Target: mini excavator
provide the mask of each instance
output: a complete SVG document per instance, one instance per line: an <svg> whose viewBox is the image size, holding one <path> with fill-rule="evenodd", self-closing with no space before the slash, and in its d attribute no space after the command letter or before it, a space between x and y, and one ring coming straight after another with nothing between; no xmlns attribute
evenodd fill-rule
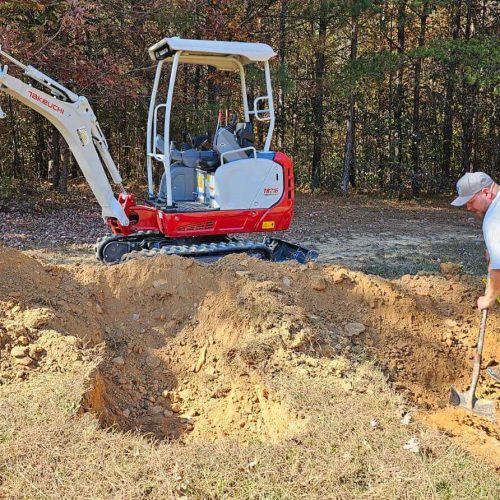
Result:
<svg viewBox="0 0 500 500"><path fill-rule="evenodd" d="M36 88L9 74L7 64L0 69L0 90L44 116L57 128L66 141L102 209L102 216L112 233L97 242L97 257L106 264L118 263L140 252L152 255L157 253L181 255L211 261L231 253L246 253L263 259L278 261L295 259L302 263L317 258L316 252L265 235L263 241L235 238L235 234L284 231L290 227L294 209L294 177L291 159L284 153L270 151L275 120L269 60L276 55L270 46L260 43L193 40L173 37L163 39L149 48L149 56L157 64L148 114L146 147L148 192L143 203L138 203L135 195L126 191L119 172L109 152L106 140L88 100L76 94L32 66L26 66L0 48L0 55L23 70L24 74L46 90ZM225 126L220 125L212 137L184 135L190 139L178 146L171 138L171 112L176 78L180 64L206 65L222 71L235 72L240 76L242 122L235 113ZM250 64L263 64L266 94L255 98L250 109L245 78L245 67ZM267 132L262 150L257 150L254 142L253 121L268 122ZM170 75L165 102L157 103L164 63L170 63ZM161 180L156 190L154 183L154 169L160 167ZM116 198L107 175L120 191ZM160 111L164 119L159 119Z"/></svg>

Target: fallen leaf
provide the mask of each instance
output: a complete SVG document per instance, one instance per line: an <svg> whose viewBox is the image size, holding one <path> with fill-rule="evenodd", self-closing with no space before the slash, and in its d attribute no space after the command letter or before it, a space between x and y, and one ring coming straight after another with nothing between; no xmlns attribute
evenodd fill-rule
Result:
<svg viewBox="0 0 500 500"><path fill-rule="evenodd" d="M419 453L420 451L420 443L418 439L419 438L413 437L403 446L403 448L412 452L413 453Z"/></svg>
<svg viewBox="0 0 500 500"><path fill-rule="evenodd" d="M400 421L401 424L406 426L410 424L412 420L412 417L410 413L405 413L405 414Z"/></svg>

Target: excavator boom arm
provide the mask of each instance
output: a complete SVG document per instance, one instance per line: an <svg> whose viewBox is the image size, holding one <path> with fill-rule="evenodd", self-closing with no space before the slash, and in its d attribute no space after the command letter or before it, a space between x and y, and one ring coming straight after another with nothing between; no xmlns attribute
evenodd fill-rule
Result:
<svg viewBox="0 0 500 500"><path fill-rule="evenodd" d="M25 75L32 78L50 90L53 95L48 94L27 84L21 80L8 74L8 66L0 67L0 90L44 116L57 128L66 141L102 209L102 217L105 219L109 217L115 218L123 225L128 225L129 221L122 206L115 197L108 179L102 161L112 178L124 194L121 176L109 153L107 143L94 114L86 98L82 96L78 96L31 66L24 66L6 53L0 49L0 54L6 57L24 70Z"/></svg>

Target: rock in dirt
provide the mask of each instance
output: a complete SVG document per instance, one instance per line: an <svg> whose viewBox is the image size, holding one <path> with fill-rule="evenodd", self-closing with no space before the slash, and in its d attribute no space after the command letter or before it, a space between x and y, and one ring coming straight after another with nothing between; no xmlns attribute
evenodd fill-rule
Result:
<svg viewBox="0 0 500 500"><path fill-rule="evenodd" d="M164 412L164 408L160 405L156 405L152 407L150 411L152 415L157 415Z"/></svg>
<svg viewBox="0 0 500 500"><path fill-rule="evenodd" d="M332 275L333 282L336 284L340 284L341 283L349 278L347 274L346 273L341 271L342 272L337 272Z"/></svg>
<svg viewBox="0 0 500 500"><path fill-rule="evenodd" d="M314 290L319 291L323 291L326 289L327 285L326 279L320 276L312 279L311 284L311 286Z"/></svg>
<svg viewBox="0 0 500 500"><path fill-rule="evenodd" d="M158 367L160 365L161 361L157 357L153 356L147 356L145 362L148 367L153 369Z"/></svg>
<svg viewBox="0 0 500 500"><path fill-rule="evenodd" d="M239 270L241 271L236 271L235 274L238 277L243 277L247 276L251 274L250 271L243 271Z"/></svg>
<svg viewBox="0 0 500 500"><path fill-rule="evenodd" d="M154 280L153 282L153 286L155 289L159 289L164 287L169 284L167 280Z"/></svg>
<svg viewBox="0 0 500 500"><path fill-rule="evenodd" d="M22 358L26 357L28 351L28 347L24 346L17 346L13 347L10 353L12 357L17 358Z"/></svg>
<svg viewBox="0 0 500 500"><path fill-rule="evenodd" d="M204 364L205 364L207 351L208 347L208 343L206 343L202 348L197 362L193 369L195 373L199 372Z"/></svg>
<svg viewBox="0 0 500 500"><path fill-rule="evenodd" d="M453 275L460 274L462 270L462 268L461 264L459 264L451 262L443 262L441 263L440 264L440 272L444 275Z"/></svg>
<svg viewBox="0 0 500 500"><path fill-rule="evenodd" d="M196 409L191 409L180 416L189 420L193 419L195 417L200 415L200 412Z"/></svg>
<svg viewBox="0 0 500 500"><path fill-rule="evenodd" d="M124 358L120 356L118 356L112 359L112 363L118 366L123 366L125 363Z"/></svg>
<svg viewBox="0 0 500 500"><path fill-rule="evenodd" d="M283 279L283 285L286 287L290 287L291 285L291 281L289 277L285 276Z"/></svg>
<svg viewBox="0 0 500 500"><path fill-rule="evenodd" d="M31 345L29 348L28 356L31 358L36 359L40 359L47 352L41 346L37 346Z"/></svg>
<svg viewBox="0 0 500 500"><path fill-rule="evenodd" d="M291 343L291 347L294 349L297 349L301 347L308 342L309 338L309 332L303 329L297 333L295 337Z"/></svg>
<svg viewBox="0 0 500 500"><path fill-rule="evenodd" d="M402 425L407 426L412 422L412 417L410 413L405 413L405 414L402 418L400 422Z"/></svg>
<svg viewBox="0 0 500 500"><path fill-rule="evenodd" d="M13 337L15 337L19 338L25 336L27 336L29 333L28 329L24 326L18 326L16 325L10 332Z"/></svg>
<svg viewBox="0 0 500 500"><path fill-rule="evenodd" d="M351 323L347 323L345 327L345 331L346 335L350 337L359 335L365 331L366 329L365 325L361 323L355 322L349 322Z"/></svg>
<svg viewBox="0 0 500 500"><path fill-rule="evenodd" d="M33 359L27 356L25 357L15 358L15 364L23 366L31 366L34 361Z"/></svg>

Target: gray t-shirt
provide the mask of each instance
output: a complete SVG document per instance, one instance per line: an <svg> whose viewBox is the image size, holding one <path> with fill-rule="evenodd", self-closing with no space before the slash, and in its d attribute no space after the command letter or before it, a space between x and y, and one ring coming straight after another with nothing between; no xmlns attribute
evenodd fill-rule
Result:
<svg viewBox="0 0 500 500"><path fill-rule="evenodd" d="M500 269L500 192L495 198L488 209L483 220L483 234L489 255L490 259L490 268L495 270Z"/></svg>

